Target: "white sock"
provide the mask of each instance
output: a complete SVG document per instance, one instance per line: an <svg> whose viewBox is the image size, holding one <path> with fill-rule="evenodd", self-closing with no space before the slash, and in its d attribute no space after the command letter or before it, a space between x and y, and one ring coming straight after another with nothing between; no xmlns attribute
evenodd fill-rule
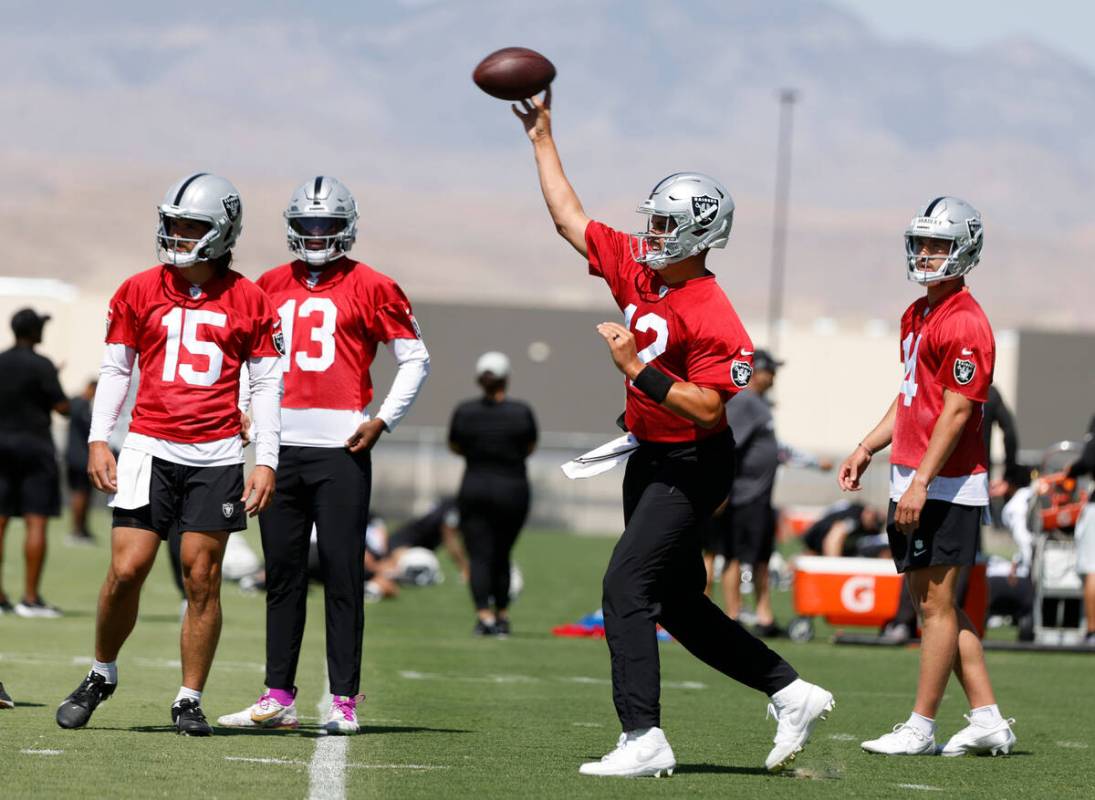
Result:
<svg viewBox="0 0 1095 800"><path fill-rule="evenodd" d="M96 673L103 676L108 684L117 684L117 665L115 661L109 662L101 662L93 659L91 670L92 673Z"/></svg>
<svg viewBox="0 0 1095 800"><path fill-rule="evenodd" d="M988 727L1004 721L997 705L994 704L977 708L971 710L970 715L971 722L979 725Z"/></svg>
<svg viewBox="0 0 1095 800"><path fill-rule="evenodd" d="M777 708L783 708L792 703L797 701L804 695L811 685L800 678L796 678L792 683L770 696L773 703Z"/></svg>
<svg viewBox="0 0 1095 800"><path fill-rule="evenodd" d="M926 737L933 737L935 732L936 726L934 719L928 718L917 713L913 712L908 720L905 724L921 733Z"/></svg>
<svg viewBox="0 0 1095 800"><path fill-rule="evenodd" d="M190 699L200 703L202 694L202 692L182 686L173 702L173 705L177 705L182 699Z"/></svg>

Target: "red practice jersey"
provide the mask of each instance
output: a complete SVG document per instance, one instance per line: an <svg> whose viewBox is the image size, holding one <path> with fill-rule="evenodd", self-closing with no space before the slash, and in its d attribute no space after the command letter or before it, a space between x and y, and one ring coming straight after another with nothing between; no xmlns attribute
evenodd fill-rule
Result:
<svg viewBox="0 0 1095 800"><path fill-rule="evenodd" d="M916 469L920 465L943 406L943 389L963 394L975 403L974 411L962 432L953 452L938 475L945 477L965 476L987 472L987 456L982 435L983 408L993 376L995 355L994 336L987 317L967 288L946 297L936 308L929 308L926 297L919 298L904 313L901 325L901 359L904 369L892 441L891 463Z"/></svg>
<svg viewBox="0 0 1095 800"><path fill-rule="evenodd" d="M746 386L752 373L753 345L729 299L711 273L671 286L666 284L656 271L637 263L632 257L628 235L594 221L589 223L585 232L590 274L604 278L625 318L625 324L636 338L639 358L678 381L685 381L718 391L724 402ZM640 440L660 442L695 441L727 429L725 415L714 428L705 429L658 404L628 382L625 420L629 430Z"/></svg>
<svg viewBox="0 0 1095 800"><path fill-rule="evenodd" d="M136 350L140 372L139 383L130 431L155 438L189 444L218 441L241 433L238 404L240 365L248 358L279 356L280 322L268 297L248 279L231 269L196 288L173 266L159 265L126 279L109 303L106 343L126 345Z"/></svg>
<svg viewBox="0 0 1095 800"><path fill-rule="evenodd" d="M370 370L379 343L400 339L420 339L420 334L409 301L395 281L363 263L345 258L320 273L314 284L307 266L299 260L273 268L259 278L258 284L271 298L280 315L288 348L284 380L283 409L315 409L363 411L372 400L373 392Z"/></svg>

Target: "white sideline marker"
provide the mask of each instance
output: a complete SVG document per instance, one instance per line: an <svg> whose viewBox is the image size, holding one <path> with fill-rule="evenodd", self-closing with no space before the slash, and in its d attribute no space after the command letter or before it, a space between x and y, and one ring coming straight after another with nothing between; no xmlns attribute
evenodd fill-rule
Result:
<svg viewBox="0 0 1095 800"><path fill-rule="evenodd" d="M943 789L939 787L934 787L929 785L904 783L902 784L897 784L898 789L899 788L923 791L943 791Z"/></svg>
<svg viewBox="0 0 1095 800"><path fill-rule="evenodd" d="M309 766L309 787L308 800L345 800L346 796L345 775L347 750L349 742L346 736L328 735L317 738L314 753ZM325 717L334 698L326 688L316 708L321 720ZM329 687L329 676L324 666L324 684Z"/></svg>
<svg viewBox="0 0 1095 800"><path fill-rule="evenodd" d="M20 754L33 755L54 756L63 754L64 750L50 749L21 749Z"/></svg>

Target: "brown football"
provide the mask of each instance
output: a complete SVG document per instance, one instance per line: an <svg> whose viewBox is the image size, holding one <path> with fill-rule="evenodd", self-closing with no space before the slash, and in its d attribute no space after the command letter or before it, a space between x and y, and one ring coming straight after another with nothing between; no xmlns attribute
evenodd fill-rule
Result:
<svg viewBox="0 0 1095 800"><path fill-rule="evenodd" d="M514 101L529 98L545 90L556 76L555 66L538 52L523 47L507 47L492 53L482 60L473 72L473 80L480 89L497 98Z"/></svg>

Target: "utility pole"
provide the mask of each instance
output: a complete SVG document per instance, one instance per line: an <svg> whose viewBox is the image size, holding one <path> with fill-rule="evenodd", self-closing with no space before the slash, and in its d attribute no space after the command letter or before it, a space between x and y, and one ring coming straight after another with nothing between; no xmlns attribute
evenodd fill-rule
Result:
<svg viewBox="0 0 1095 800"><path fill-rule="evenodd" d="M783 312L784 274L785 268L791 170L791 153L793 118L793 108L799 93L793 89L785 88L780 90L778 95L780 106L775 195L768 318L768 348L776 358L779 354L779 325Z"/></svg>

